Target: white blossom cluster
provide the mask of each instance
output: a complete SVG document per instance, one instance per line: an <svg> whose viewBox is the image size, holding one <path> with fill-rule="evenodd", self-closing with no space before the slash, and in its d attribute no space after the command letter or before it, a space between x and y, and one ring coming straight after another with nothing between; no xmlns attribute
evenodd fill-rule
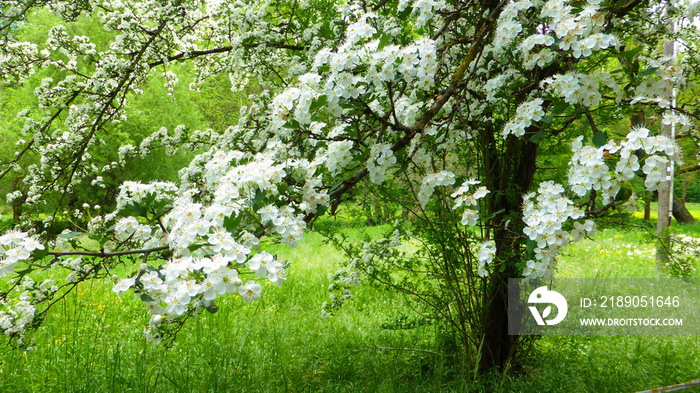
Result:
<svg viewBox="0 0 700 393"><path fill-rule="evenodd" d="M227 293L238 293L248 302L259 299L262 287L252 279L245 284L240 277L240 269L247 265L256 276L280 285L286 278L285 265L265 251L257 251L260 241L254 232L263 231L280 236L281 242L294 246L301 238L306 225L302 215L290 205L281 206L256 204L256 197L279 194L278 186L293 168L276 164L270 156L260 155L252 157L236 151L226 152L219 150L204 164L200 175L207 183L202 189L203 195L197 195L189 189L177 189L172 183L152 183L148 185L130 182L123 185L119 197L119 207L123 209L134 203L172 203L172 209L162 217L161 226L147 225L134 216L122 217L116 221L115 230L117 239L139 242L143 248L155 248L164 244L176 254L166 263L158 267L142 266L142 272L136 276L119 280L113 289L115 293L121 293L132 288L153 314L151 324L154 328L163 321L183 314L191 308L211 305L216 298ZM304 206L327 204L329 199L315 192L305 198L298 208L303 210ZM304 172L313 170L306 161L298 161L299 166ZM229 227L226 220L239 220L238 227Z"/></svg>
<svg viewBox="0 0 700 393"><path fill-rule="evenodd" d="M11 230L0 236L0 278L12 273L15 271L15 267L18 262L30 259L32 253L36 250L44 250L44 245L39 242L34 236L29 236L28 233L16 230Z"/></svg>
<svg viewBox="0 0 700 393"><path fill-rule="evenodd" d="M441 171L438 173L429 174L424 177L419 190L417 194L418 200L422 208L425 208L434 191L435 187L440 186L449 186L455 183L455 177L454 173L447 171Z"/></svg>
<svg viewBox="0 0 700 393"><path fill-rule="evenodd" d="M478 267L478 275L482 277L487 277L488 275L487 265L492 263L497 251L496 249L495 242L490 240L488 240L481 243L479 252L477 258L479 262Z"/></svg>
<svg viewBox="0 0 700 393"><path fill-rule="evenodd" d="M421 27L425 26L430 21L434 18L434 14L436 10L447 9L447 3L443 0L439 1L433 0L416 0L411 3L412 9L412 13L416 18L416 26ZM408 7L411 2L410 0L399 0L398 10L402 11Z"/></svg>
<svg viewBox="0 0 700 393"><path fill-rule="evenodd" d="M387 169L392 165L396 163L396 158L393 153L389 144L376 144L371 147L370 156L367 163L367 167L371 181L376 184L382 183L385 179Z"/></svg>
<svg viewBox="0 0 700 393"><path fill-rule="evenodd" d="M508 3L499 17L497 32L492 49L495 53L499 54L512 45L522 57L525 69L532 69L536 66L545 67L557 58L556 52L566 51L576 58L589 57L596 51L620 46L616 36L601 32L606 22L603 14L600 10L602 0L589 0L578 13L570 4L562 0L551 0L544 2L539 15L544 25L535 33L525 37L519 16L519 12L538 6L540 2L529 0L522 0ZM586 107L599 105L602 96L598 80L593 76L571 71L565 74L553 76L542 81L542 85L571 104L578 103ZM503 132L504 137L512 134L519 137L525 135L525 129L544 116L541 99L534 99L519 105L514 118L505 125ZM486 89L491 97L498 86L494 80Z"/></svg>
<svg viewBox="0 0 700 393"><path fill-rule="evenodd" d="M154 182L147 184L143 184L139 182L127 181L120 186L120 191L116 199L117 205L117 210L123 209L127 204L140 203L145 203L145 200L150 198L152 202L170 201L174 199L177 194L178 188L174 183L168 182Z"/></svg>
<svg viewBox="0 0 700 393"><path fill-rule="evenodd" d="M578 13L568 2L561 0L546 0L538 15L546 24L536 33L523 39L517 47L523 58L525 66L531 69L536 64L543 67L555 59L551 48L556 43L556 49L567 51L571 50L574 58L587 57L595 51L619 45L617 39L614 35L602 33L606 18L600 9L602 0L589 0ZM540 1L522 0L509 3L500 15L496 37L493 44L495 50L502 51L507 46L513 43L523 30L522 24L518 17L518 13L532 8L540 4ZM537 48L541 48L537 53L532 51Z"/></svg>
<svg viewBox="0 0 700 393"><path fill-rule="evenodd" d="M328 169L331 173L334 173L345 168L352 160L352 155L353 141L334 141L329 144L325 164Z"/></svg>
<svg viewBox="0 0 700 393"><path fill-rule="evenodd" d="M524 135L527 128L531 126L535 122L540 121L545 114L542 105L545 102L540 98L536 98L536 99L523 103L517 108L515 116L511 121L507 123L502 133L505 138L509 133L519 137Z"/></svg>
<svg viewBox="0 0 700 393"><path fill-rule="evenodd" d="M36 312L29 291L23 291L19 296L17 300L14 304L8 304L6 301L0 300L0 329L6 336L20 335L20 340L27 327L34 319Z"/></svg>
<svg viewBox="0 0 700 393"><path fill-rule="evenodd" d="M648 70L654 70L654 72L642 77L640 83L637 84L631 104L642 103L653 103L657 105L661 108L668 109L671 107L671 91L675 87L683 84L683 67L680 67L670 56L665 56L658 59L643 58L648 65Z"/></svg>
<svg viewBox="0 0 700 393"><path fill-rule="evenodd" d="M692 277L696 271L696 267L700 261L700 238L698 238L682 234L674 234L670 237L671 251L671 256L665 264L665 267L672 276L681 277Z"/></svg>
<svg viewBox="0 0 700 393"><path fill-rule="evenodd" d="M599 104L602 96L599 90L599 82L594 76L573 72L548 78L542 81L542 85L547 87L549 91L553 92L556 95L563 97L564 101L570 104L580 104L587 107L596 106Z"/></svg>
<svg viewBox="0 0 700 393"><path fill-rule="evenodd" d="M625 141L618 145L612 140L602 147L582 146L580 137L572 143L572 151L571 166L569 170L569 182L572 192L582 197L591 189L601 192L604 205L613 200L620 189L620 182L631 180L642 164L641 169L645 176L645 188L650 191L657 190L661 183L667 178L666 168L670 158L680 164L680 157L677 146L668 138L664 136L651 136L648 129L642 127L633 129L627 136ZM605 159L614 155L619 156L614 171L610 171ZM638 157L638 153L643 156L643 161Z"/></svg>
<svg viewBox="0 0 700 393"><path fill-rule="evenodd" d="M624 141L618 146L613 140L598 148L591 146L582 146L582 136L572 143L572 157L570 161L569 182L573 194L583 197L594 191L598 192L604 204L612 203L620 190L620 183L631 179L640 168L637 152L642 152L646 155L642 172L646 175L645 186L650 191L656 190L665 176L666 167L669 158L677 161L679 156L676 145L664 136L649 136L649 130L645 128L632 129ZM550 182L543 182L536 193L527 194L524 198L523 219L526 225L523 232L532 241L536 242L534 250L535 260L529 260L523 274L527 277L542 277L551 278L556 266L556 255L571 241L577 241L586 236L592 236L596 225L589 219L585 223L573 222L573 229L569 232L564 229L565 223L570 220L576 220L584 217L585 212L564 195L565 190L563 186ZM610 159L619 157L613 171L606 162L606 156Z"/></svg>
<svg viewBox="0 0 700 393"><path fill-rule="evenodd" d="M478 204L478 200L483 198L491 192L486 187L482 186L472 190L473 186L480 184L480 181L473 179L468 179L450 196L456 201L453 210L463 207L465 207L462 215L461 222L463 225L474 226L477 224L479 217L478 210L474 210Z"/></svg>
<svg viewBox="0 0 700 393"><path fill-rule="evenodd" d="M573 230L569 232L564 229L565 223L569 220L576 220L584 217L584 211L580 208L575 206L573 202L563 194L565 190L561 185L548 181L540 184L536 193L530 193L524 196L523 207L523 220L526 225L522 232L535 244L533 251L535 260L529 260L523 273L524 277L541 277L552 278L556 265L556 257L563 247L569 244L570 240L577 241L586 236L592 236L595 229L593 221L588 220L583 224L575 221Z"/></svg>
<svg viewBox="0 0 700 393"><path fill-rule="evenodd" d="M17 334L22 335L27 327L34 319L36 311L33 302L32 292L37 292L44 298L47 291L56 290L51 281L43 282L39 292L34 286L34 282L28 277L24 277L20 285L25 290L12 303L0 299L0 331L9 336ZM0 236L0 278L14 273L19 262L29 260L35 250L44 250L45 246L34 237L25 232L17 230L11 230Z"/></svg>
<svg viewBox="0 0 700 393"><path fill-rule="evenodd" d="M329 207L334 186L365 175L376 185L385 181L400 158L412 164L408 178L420 184L418 203L424 208L438 187L450 187L457 181L451 160L470 148L479 123L504 124L502 136L525 137L526 130L546 120L552 94L572 106L595 107L605 99L599 85L613 91L619 104L626 93L620 75L588 73L576 67L578 60L619 45L619 40L604 30L617 22L605 18L603 1L515 0L489 11L472 2L457 10L442 0L400 0L397 4L383 3L381 11L367 12L364 2L331 2L322 10L315 1L296 2L293 11L272 1L232 1L90 0L112 40L103 49L61 25L52 28L44 46L4 41L0 48L0 77L19 82L41 66L54 72L37 86L38 113L22 112L24 145L40 158L27 169L28 203L40 203L44 192L71 193L84 179L103 186L103 172L117 169L131 159L163 146L169 154L183 148L208 147L180 172L180 183L124 183L117 198L117 211L90 219L89 234L106 237L103 252L141 253L141 270L132 277L115 277L114 293L132 290L152 311L151 329L191 311L213 305L218 296L235 292L249 302L261 297L259 278L279 285L287 277L284 264L260 248L263 235L294 247L301 238L308 218ZM206 79L228 74L234 91L259 77L274 73L273 92L263 91L250 107L242 108L239 123L222 130L191 131L183 127L157 130L138 146L126 145L118 149L119 160L99 168L92 164L94 149L107 125L127 121L123 107L131 93L139 95L150 74L163 76L170 92L180 80L173 63L192 59L197 75L190 87L195 91ZM621 184L642 171L647 189L654 190L665 177L666 162L679 159L676 147L665 138L650 136L647 129L634 129L625 141L596 148L575 141L569 173L570 193L581 197L599 195L606 204L616 196ZM570 241L594 234L595 226L567 196L565 187L546 181L523 199L523 219L534 257L524 267L527 277L551 277L559 250ZM670 105L666 92L682 78L667 59L644 59L649 71L634 88L634 102L655 103L664 108ZM12 232L0 237L0 277L13 273L16 264L44 247L29 235ZM491 191L472 178L451 194L464 226L476 226L480 221L479 206ZM17 333L30 323L37 295L27 291L0 318L0 328ZM531 70L564 60L572 62L571 70L546 78L516 102L511 87L525 90ZM399 234L365 247L360 263L370 264L401 244ZM493 240L482 239L476 253L479 276L487 276L498 251ZM56 264L72 271L67 282L79 282L94 267L88 258L66 257ZM667 110L662 123L689 126L687 118ZM7 0L2 16L21 12L15 0ZM52 4L57 12L75 12L71 1ZM494 39L489 33L494 13L499 13ZM482 27L468 25L482 19ZM23 197L15 192L7 200Z"/></svg>

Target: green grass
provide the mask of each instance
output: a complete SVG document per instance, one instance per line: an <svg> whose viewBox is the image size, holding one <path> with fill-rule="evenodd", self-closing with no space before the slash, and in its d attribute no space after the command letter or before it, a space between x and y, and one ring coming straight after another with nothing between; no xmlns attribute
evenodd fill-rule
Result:
<svg viewBox="0 0 700 393"><path fill-rule="evenodd" d="M687 381L700 377L700 337L696 336L545 336L535 344L527 375L512 380L511 391L590 392L631 392L655 388ZM664 273L658 271L655 262L655 246L646 232L640 229L626 230L603 229L592 240L588 239L569 245L560 258L558 268L558 277L569 277L634 278L641 277L664 277ZM688 226L681 226L681 231L690 232ZM687 391L700 391L700 389L691 389Z"/></svg>
<svg viewBox="0 0 700 393"><path fill-rule="evenodd" d="M343 257L316 233L309 233L295 250L280 246L274 251L290 263L289 277L282 287L266 286L261 301L248 305L240 297L225 296L216 315L203 314L188 323L170 350L146 343L141 332L148 319L141 303L126 294L120 299L111 292L112 282L106 281L83 287L63 301L34 336L34 346L27 352L0 347L0 392L316 392L424 392L428 391L599 392L637 391L672 384L700 377L700 338L693 336L546 336L534 343L524 370L507 372L504 376L477 376L457 370L449 360L437 354L441 350L434 328L427 326L409 330L389 330L381 327L410 312L401 296L374 288L360 287L355 290L356 299L332 318L321 318L320 307L328 296L329 275L340 266ZM653 246L642 230L623 231L605 228L593 239L570 245L559 260L559 275L563 277L656 277ZM350 237L360 237L359 225L328 221L321 224L343 229ZM368 230L375 237L383 229L375 227Z"/></svg>
<svg viewBox="0 0 700 393"><path fill-rule="evenodd" d="M696 220L700 220L700 203L695 203L687 202L685 205L689 212ZM658 202L651 202L650 218L654 223L658 216ZM634 217L642 219L644 216L644 211L642 207L641 209L633 213ZM672 220L672 225L679 225L674 217ZM684 226L688 224L682 225Z"/></svg>
<svg viewBox="0 0 700 393"><path fill-rule="evenodd" d="M313 232L295 249L281 248L276 251L292 264L289 278L282 287L268 286L259 302L248 305L238 297L226 297L216 315L203 314L186 325L172 348L155 347L144 341L141 331L148 321L141 303L126 295L119 299L111 293L112 283L106 282L83 288L68 298L52 315L34 336L36 346L25 352L4 347L0 351L0 392L118 392L307 391L426 391L442 385L450 371L441 358L417 350L435 352L432 327L426 327L405 331L387 330L379 327L406 310L403 299L394 294L370 288L358 288L356 295L361 301L349 303L337 316L325 319L321 317L321 304L327 300L328 274L339 268L341 256Z"/></svg>

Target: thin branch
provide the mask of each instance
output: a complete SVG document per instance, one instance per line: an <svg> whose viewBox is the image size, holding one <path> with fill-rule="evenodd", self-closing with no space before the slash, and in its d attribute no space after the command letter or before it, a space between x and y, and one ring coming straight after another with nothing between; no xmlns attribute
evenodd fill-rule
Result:
<svg viewBox="0 0 700 393"><path fill-rule="evenodd" d="M675 171L675 176L677 176L685 173L692 172L699 170L700 170L700 164L696 164L694 165L693 165L681 168Z"/></svg>
<svg viewBox="0 0 700 393"><path fill-rule="evenodd" d="M234 49L231 45L217 48L205 50L199 50L184 52L147 64L152 68L164 64L164 63L179 60L190 60L199 57L214 54L230 52ZM308 49L309 47L303 46L279 43L253 43L255 44L244 45L245 48L255 48L264 45L272 48L281 49L286 49L303 51Z"/></svg>
<svg viewBox="0 0 700 393"><path fill-rule="evenodd" d="M98 252L76 251L54 252L49 252L48 255L59 257L62 256L71 256L73 255L88 256L106 258L119 256L139 254L147 254L160 251L168 250L169 246L154 247L156 248L125 251L115 252Z"/></svg>

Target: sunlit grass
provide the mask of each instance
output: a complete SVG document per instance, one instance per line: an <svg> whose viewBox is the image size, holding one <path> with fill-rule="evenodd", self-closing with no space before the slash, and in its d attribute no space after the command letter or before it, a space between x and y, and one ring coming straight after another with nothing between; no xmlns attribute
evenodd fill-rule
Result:
<svg viewBox="0 0 700 393"><path fill-rule="evenodd" d="M0 347L0 392L258 392L262 391L405 392L445 391L600 392L633 391L652 388L696 378L700 365L700 348L697 336L547 336L537 341L523 370L509 370L505 376L475 376L458 369L439 353L440 349L435 330L430 325L408 330L393 330L381 328L398 316L411 313L402 296L370 287L357 287L354 300L332 318L321 318L321 304L328 299L329 276L341 266L344 257L315 233L308 233L297 248L275 247L271 251L290 263L288 279L281 288L266 286L261 300L250 305L235 295L220 300L218 314L204 313L188 323L170 350L146 343L141 332L149 320L141 303L125 293L121 299L110 292L113 284L109 279L84 286L66 298L34 336L34 346L27 352ZM658 277L661 273L655 268L654 245L643 231L604 229L593 239L570 245L559 260L559 277ZM320 225L334 226L357 240L362 235L361 224L350 221L328 221ZM368 228L369 235L377 236L386 228Z"/></svg>
<svg viewBox="0 0 700 393"><path fill-rule="evenodd" d="M696 220L700 219L700 203L695 203L687 202L685 205L689 212ZM657 219L658 215L658 202L651 202L650 218L654 223ZM644 218L644 210L641 203L637 205L641 208L639 210L633 213L634 217L642 219ZM679 225L674 217L672 220L672 225Z"/></svg>

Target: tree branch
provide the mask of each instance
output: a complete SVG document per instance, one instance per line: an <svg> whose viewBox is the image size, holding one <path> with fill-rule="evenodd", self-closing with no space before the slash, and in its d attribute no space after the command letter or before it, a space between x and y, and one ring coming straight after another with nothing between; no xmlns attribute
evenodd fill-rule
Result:
<svg viewBox="0 0 700 393"><path fill-rule="evenodd" d="M49 252L48 255L59 257L62 256L70 256L75 255L84 256L88 256L104 258L120 256L139 254L147 254L155 252L168 250L170 246L162 246L149 249L133 250L128 251L112 252L99 252L77 251L55 252Z"/></svg>

